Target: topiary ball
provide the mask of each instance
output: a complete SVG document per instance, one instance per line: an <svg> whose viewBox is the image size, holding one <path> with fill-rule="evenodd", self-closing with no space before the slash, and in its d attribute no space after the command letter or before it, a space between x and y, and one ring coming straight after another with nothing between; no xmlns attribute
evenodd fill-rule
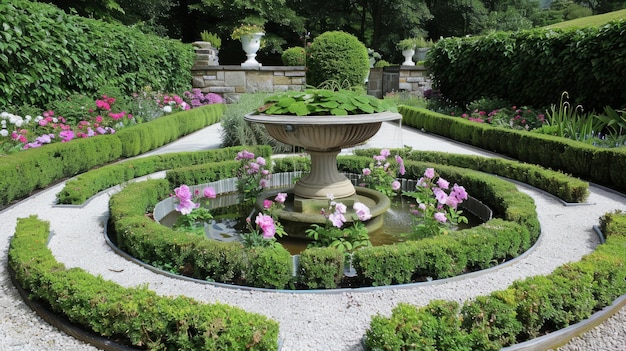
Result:
<svg viewBox="0 0 626 351"><path fill-rule="evenodd" d="M291 47L283 51L281 57L282 61L285 66L305 66L305 57L306 53L304 48L299 46Z"/></svg>
<svg viewBox="0 0 626 351"><path fill-rule="evenodd" d="M330 31L322 34L314 39L307 51L308 56L307 61L307 84L314 86L318 86L327 81L334 81L342 85L358 86L363 85L368 73L370 64L366 46L362 43L354 36L348 33L340 31Z"/></svg>

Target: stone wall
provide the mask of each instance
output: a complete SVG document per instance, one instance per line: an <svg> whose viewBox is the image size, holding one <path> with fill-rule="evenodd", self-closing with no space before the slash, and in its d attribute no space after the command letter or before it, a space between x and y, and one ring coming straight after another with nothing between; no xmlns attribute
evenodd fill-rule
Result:
<svg viewBox="0 0 626 351"><path fill-rule="evenodd" d="M423 65L409 66L401 65L403 66L391 66L383 68L371 68L368 82L368 94L381 98L390 92L403 91L411 92L422 97L425 90L432 88L432 80L426 69Z"/></svg>
<svg viewBox="0 0 626 351"><path fill-rule="evenodd" d="M256 92L276 92L290 90L303 90L306 85L305 66L275 66L245 67L233 65L217 66L211 66L197 62L192 69L193 80L192 83L193 88L198 88L205 93L211 92L219 94L229 102L237 102L241 94Z"/></svg>

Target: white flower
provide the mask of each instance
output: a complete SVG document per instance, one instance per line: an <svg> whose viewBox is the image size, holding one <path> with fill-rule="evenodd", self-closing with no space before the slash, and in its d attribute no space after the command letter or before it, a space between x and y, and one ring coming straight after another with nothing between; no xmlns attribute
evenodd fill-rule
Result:
<svg viewBox="0 0 626 351"><path fill-rule="evenodd" d="M27 115L24 117L26 121L29 121L33 118L29 115Z"/></svg>
<svg viewBox="0 0 626 351"><path fill-rule="evenodd" d="M6 129L1 129L0 132L0 136L4 137L8 136L9 133L8 132Z"/></svg>
<svg viewBox="0 0 626 351"><path fill-rule="evenodd" d="M0 117L5 118L9 116L9 115L6 111L2 111L4 112L0 113Z"/></svg>
<svg viewBox="0 0 626 351"><path fill-rule="evenodd" d="M59 122L58 121L58 120L56 117L51 120L55 123Z"/></svg>
<svg viewBox="0 0 626 351"><path fill-rule="evenodd" d="M164 106L163 109L164 112L167 113L171 113L172 111L172 107L170 106Z"/></svg>

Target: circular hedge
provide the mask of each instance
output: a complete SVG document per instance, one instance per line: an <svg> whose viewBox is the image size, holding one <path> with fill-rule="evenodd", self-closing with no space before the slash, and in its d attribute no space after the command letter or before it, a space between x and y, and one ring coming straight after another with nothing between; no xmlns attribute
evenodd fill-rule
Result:
<svg viewBox="0 0 626 351"><path fill-rule="evenodd" d="M282 61L285 66L305 66L305 61L306 53L304 48L299 46L291 47L287 49L282 53L281 57Z"/></svg>
<svg viewBox="0 0 626 351"><path fill-rule="evenodd" d="M348 84L351 86L358 86L363 85L369 70L369 59L366 46L353 35L340 31L326 32L314 39L311 45L308 49L307 74L307 81L309 85L317 86L326 81L335 81L341 84Z"/></svg>

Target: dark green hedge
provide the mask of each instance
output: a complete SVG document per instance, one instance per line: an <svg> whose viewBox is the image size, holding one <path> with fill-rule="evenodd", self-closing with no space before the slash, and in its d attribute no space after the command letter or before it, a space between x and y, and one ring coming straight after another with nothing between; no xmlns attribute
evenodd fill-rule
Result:
<svg viewBox="0 0 626 351"><path fill-rule="evenodd" d="M66 143L56 143L2 157L0 165L0 207L8 205L12 202L28 195L34 191L46 187L55 182L90 170L122 158L133 156L150 148L156 148L187 134L217 122L221 119L225 106L221 104L214 104L165 116L155 120L124 129L112 135L103 135L90 138L73 140ZM85 194L82 188L72 188L71 182L67 190L62 191L62 197L72 199L92 196L93 194ZM102 186L111 186L119 183L107 183L107 179L98 179L95 183L87 186L96 191L102 190ZM156 132L162 128L169 128L169 131Z"/></svg>
<svg viewBox="0 0 626 351"><path fill-rule="evenodd" d="M113 86L130 95L148 86L156 91L181 92L190 88L191 73L194 57L192 46L178 41L144 34L140 30L68 14L52 5L23 0L0 3L0 23L4 24L0 31L0 110L4 110L8 104L21 105L26 103L44 107L48 102L61 99L73 92L94 95L104 86Z"/></svg>
<svg viewBox="0 0 626 351"><path fill-rule="evenodd" d="M623 88L623 79L626 75L626 62L623 58L626 53L626 20L612 21L601 27L588 27L563 30L559 29L534 29L525 31L503 32L477 37L446 38L438 41L429 53L428 66L434 78L434 84L445 96L461 106L482 97L501 98L519 105L540 106L546 107L558 101L563 91L568 91L574 102L581 103L588 109L602 110L607 105L617 108L626 106L626 92Z"/></svg>
<svg viewBox="0 0 626 351"><path fill-rule="evenodd" d="M8 253L9 264L15 273L16 279L24 289L31 293L31 298L48 304L53 312L65 316L72 322L103 336L122 340L134 346L163 350L276 350L278 346L279 323L258 314L246 312L238 308L220 304L204 304L187 297L162 297L144 287L125 288L114 283L92 275L79 268L66 269L64 265L56 261L46 245L50 231L48 223L32 217L19 219Z"/></svg>
<svg viewBox="0 0 626 351"><path fill-rule="evenodd" d="M626 191L626 178L623 173L626 168L626 148L616 149L599 148L577 141L546 135L514 130L499 128L437 113L424 109L404 106L399 109L402 115L404 124L436 134L453 139L457 141L508 156L520 161L541 165L546 168L556 170L621 191Z"/></svg>
<svg viewBox="0 0 626 351"><path fill-rule="evenodd" d="M479 172L438 165L436 170L448 179L464 185L470 194L480 194L480 199L504 219L493 219L480 226L432 239L360 250L354 254L354 265L361 281L368 285L377 285L407 283L421 277L444 278L460 274L468 270L482 269L515 257L529 248L539 236L539 225L534 204L531 198L520 192L509 182ZM168 172L167 180L155 180L130 184L110 199L111 220L115 228L118 247L146 263L170 262L178 272L200 279L259 287L286 288L294 282L289 276L291 263L280 249L259 253L244 249L239 243L223 243L189 234L172 231L145 216L154 206L184 180L187 185L198 179L202 183L218 180L238 166L237 162L223 161ZM297 273L296 282L306 288L330 288L343 277L332 252L305 250L303 262ZM406 161L407 177L419 177L430 164ZM341 166L345 168L347 163L360 170L370 159L364 156L341 157ZM275 167L280 168L301 163L288 158L277 158ZM279 169L282 173L293 169Z"/></svg>
<svg viewBox="0 0 626 351"><path fill-rule="evenodd" d="M488 296L479 296L460 305L456 302L433 301L423 308L403 303L394 308L390 317L378 315L374 317L366 334L365 343L368 350L392 350L411 349L418 341L423 349L442 350L498 350L505 346L522 342L571 325L589 317L593 313L607 306L620 296L626 293L626 225L608 227L606 243L597 247L596 251L586 256L579 262L565 264L546 276L535 276L514 283L507 289L493 292ZM616 222L626 223L626 216L613 214L622 218Z"/></svg>

